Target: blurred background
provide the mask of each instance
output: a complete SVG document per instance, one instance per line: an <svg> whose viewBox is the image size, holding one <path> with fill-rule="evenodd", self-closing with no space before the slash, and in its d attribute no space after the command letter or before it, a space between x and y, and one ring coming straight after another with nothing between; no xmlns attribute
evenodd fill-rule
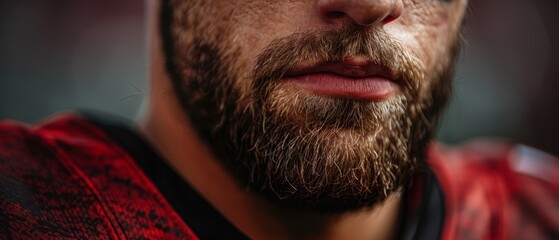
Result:
<svg viewBox="0 0 559 240"><path fill-rule="evenodd" d="M138 0L40 0L0 0L0 118L10 118L33 124L57 112L72 109L97 109L132 119L138 118L147 99L148 86L146 73L148 68L145 31L145 11L143 2ZM471 6L466 22L465 36L468 42L462 51L455 80L455 94L438 134L438 140L452 144L458 143L481 137L497 137L528 144L559 156L559 36L559 2L554 0L470 0Z"/></svg>

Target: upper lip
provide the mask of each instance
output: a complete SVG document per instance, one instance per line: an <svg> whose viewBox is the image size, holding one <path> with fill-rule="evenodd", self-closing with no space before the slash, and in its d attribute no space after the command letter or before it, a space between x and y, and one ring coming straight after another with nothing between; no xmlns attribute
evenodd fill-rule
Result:
<svg viewBox="0 0 559 240"><path fill-rule="evenodd" d="M327 73L335 74L340 76L359 79L359 78L376 77L381 77L392 81L396 81L396 74L394 70L386 66L376 64L371 60L355 58L345 58L344 60L336 61L322 61L315 64L302 66L298 66L287 72L286 76L293 77L310 74Z"/></svg>

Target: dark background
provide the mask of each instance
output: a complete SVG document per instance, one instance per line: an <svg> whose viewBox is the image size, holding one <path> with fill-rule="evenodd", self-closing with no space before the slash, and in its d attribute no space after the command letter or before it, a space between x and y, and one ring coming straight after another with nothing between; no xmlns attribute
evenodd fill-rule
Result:
<svg viewBox="0 0 559 240"><path fill-rule="evenodd" d="M98 109L136 120L142 114L143 106L147 101L147 72L148 68L145 23L145 11L143 1L135 0L0 0L0 118L8 118L33 123L59 111L78 108L89 108ZM472 0L465 33L467 43L460 58L455 84L455 95L438 135L439 140L452 144L480 137L497 137L534 146L559 156L559 26L558 3L554 0Z"/></svg>

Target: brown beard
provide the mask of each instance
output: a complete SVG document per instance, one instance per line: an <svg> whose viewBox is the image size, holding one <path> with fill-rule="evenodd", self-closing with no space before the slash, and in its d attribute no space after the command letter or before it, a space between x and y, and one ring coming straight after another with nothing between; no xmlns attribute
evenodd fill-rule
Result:
<svg viewBox="0 0 559 240"><path fill-rule="evenodd" d="M168 70L182 106L200 135L213 149L215 154L250 191L255 191L280 206L324 212L337 212L369 207L386 199L388 195L406 186L413 175L423 168L423 156L438 115L450 95L450 79L454 64L448 63L446 70L427 79L422 64L400 44L394 41L381 29L346 29L338 31L294 34L274 41L259 55L252 73L247 78L242 72L243 67L234 60L242 46L236 46L228 39L227 26L214 26L210 28L221 33L211 37L202 29L206 28L187 1L171 1L163 1L161 28ZM282 76L300 62L316 60L341 60L349 56L365 56L377 64L391 68L398 73L399 94L383 101L368 101L325 97L290 89L281 84ZM183 16L187 8L193 16Z"/></svg>

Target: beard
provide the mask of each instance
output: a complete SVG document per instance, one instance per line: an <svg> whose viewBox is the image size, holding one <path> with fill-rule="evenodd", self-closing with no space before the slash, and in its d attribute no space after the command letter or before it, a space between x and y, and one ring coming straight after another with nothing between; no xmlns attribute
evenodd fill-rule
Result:
<svg viewBox="0 0 559 240"><path fill-rule="evenodd" d="M216 26L202 21L203 6L194 6L184 1L162 1L161 28L168 72L174 85L175 92L184 110L201 138L211 147L216 158L222 162L248 191L253 191L282 207L332 213L371 207L381 202L393 193L407 186L414 175L424 169L424 155L438 115L449 98L453 61L447 61L448 66L438 73L428 75L420 61L401 44L393 40L380 28L350 28L329 32L297 33L274 40L258 56L252 70L246 71L248 64L239 63L236 58L246 46L234 44L229 37L227 24ZM323 61L337 61L356 56L365 57L376 64L396 71L400 92L382 101L370 101L322 96L291 88L282 83L282 79L287 72L303 62ZM191 10L189 16L183 15L187 8ZM208 29L212 29L213 35L208 34Z"/></svg>

